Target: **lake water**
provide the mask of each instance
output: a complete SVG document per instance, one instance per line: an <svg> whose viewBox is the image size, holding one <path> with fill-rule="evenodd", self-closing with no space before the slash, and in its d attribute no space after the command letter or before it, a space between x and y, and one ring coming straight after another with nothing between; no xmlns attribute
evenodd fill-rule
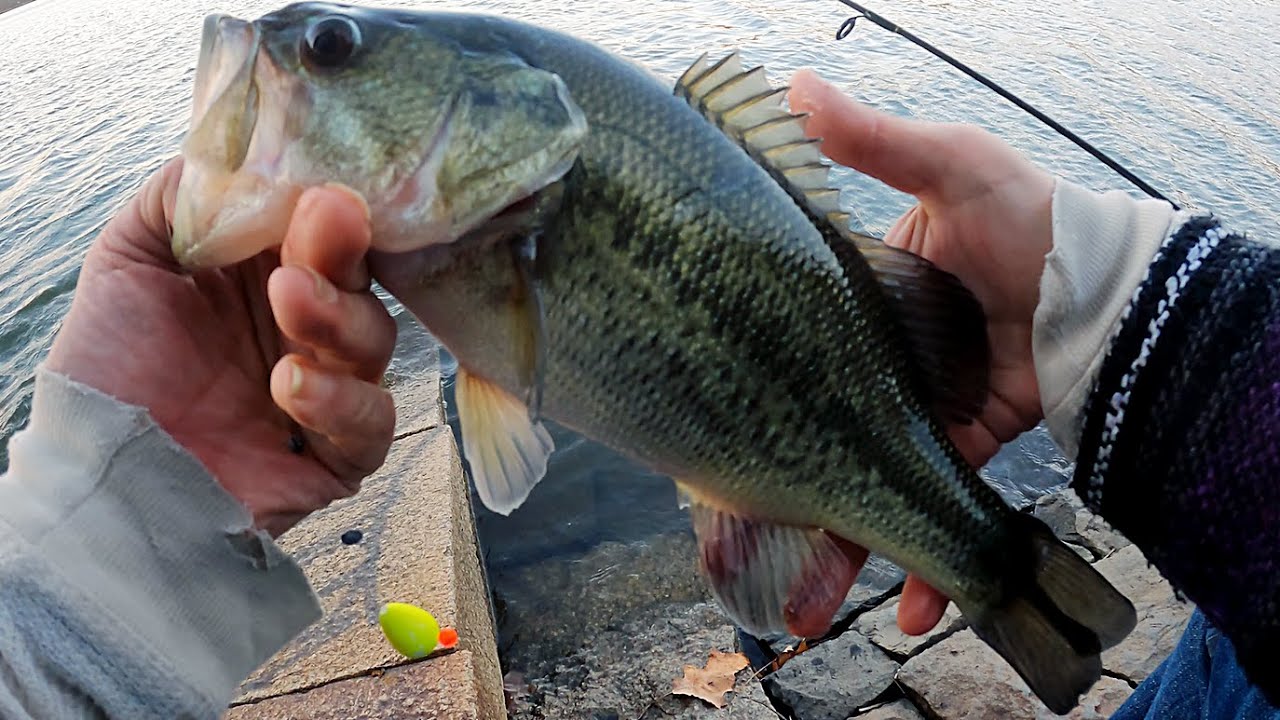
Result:
<svg viewBox="0 0 1280 720"><path fill-rule="evenodd" d="M1089 0L877 2L875 8L995 79L1108 152L1182 204L1215 211L1239 229L1272 236L1280 219L1280 94L1275 85L1275 58L1280 57L1280 5L1271 0L1227 0L1220 2ZM69 303L83 253L101 225L160 162L177 151L185 126L202 16L216 11L254 17L279 5L264 1L39 0L0 17L0 439L6 439L27 420L34 365L42 358ZM599 3L576 0L518 0L514 2L383 2L393 5L496 11L577 33L644 64L668 81L700 54L740 47L749 63L765 63L777 80L810 65L864 101L897 114L984 125L1060 175L1097 188L1128 187L1110 170L995 95L902 39L864 23L845 41L834 41L835 30L850 13L834 0L659 0L642 3ZM592 444L559 432L551 470L523 510L506 519L481 511L480 526L495 590L532 608L555 608L561 593L554 582L525 583L532 567L540 578L551 568L571 566L604 543L644 548L647 540L688 526L667 482ZM1042 433L1032 433L1002 454L986 473L1010 500L1021 503L1063 481L1069 468ZM868 231L881 234L910 203L905 197L844 171L844 202ZM404 338L408 353L431 340L413 331ZM519 638L504 629L504 649L518 655ZM593 582L613 565L586 574Z"/></svg>

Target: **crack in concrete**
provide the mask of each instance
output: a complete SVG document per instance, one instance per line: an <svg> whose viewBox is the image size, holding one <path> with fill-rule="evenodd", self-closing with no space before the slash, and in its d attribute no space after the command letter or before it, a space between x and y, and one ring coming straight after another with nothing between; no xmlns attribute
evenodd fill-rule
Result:
<svg viewBox="0 0 1280 720"><path fill-rule="evenodd" d="M425 427L408 430L393 436L393 442L397 442L405 438L443 427L443 425L437 423Z"/></svg>
<svg viewBox="0 0 1280 720"><path fill-rule="evenodd" d="M337 676L324 681L278 693L258 697L250 700L230 702L228 708L238 707L257 704L272 699L294 695L303 694L312 690L345 681L365 677L375 676L386 671L428 662L454 654L460 649L456 647L446 649L417 660L410 660L372 667L353 673Z"/></svg>

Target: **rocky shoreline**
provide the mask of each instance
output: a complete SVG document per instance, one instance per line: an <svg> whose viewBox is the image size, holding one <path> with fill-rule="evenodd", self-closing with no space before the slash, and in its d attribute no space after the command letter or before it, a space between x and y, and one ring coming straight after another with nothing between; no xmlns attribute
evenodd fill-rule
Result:
<svg viewBox="0 0 1280 720"><path fill-rule="evenodd" d="M901 577L881 568L876 583L855 585L843 612L850 629L839 637L798 655L758 683L743 670L725 708L718 709L698 699L671 695L672 683L686 664L702 665L711 651L742 651L758 665L794 640L777 637L768 642L740 635L713 604L695 574L693 538L681 533L634 545L604 544L581 557L564 577L547 577L537 565L528 570L528 582L562 590L561 601L577 610L570 621L516 605L506 607L503 623L514 623L521 643L503 654L509 715L514 719L651 720L793 718L797 720L897 720L1014 717L1056 718L997 655L971 632L953 605L935 631L922 637L907 637L897 629L895 616ZM1107 718L1174 648L1191 613L1137 549L1082 507L1072 491L1064 489L1042 496L1030 509L1133 601L1138 611L1138 627L1125 642L1103 654L1104 676L1067 718Z"/></svg>

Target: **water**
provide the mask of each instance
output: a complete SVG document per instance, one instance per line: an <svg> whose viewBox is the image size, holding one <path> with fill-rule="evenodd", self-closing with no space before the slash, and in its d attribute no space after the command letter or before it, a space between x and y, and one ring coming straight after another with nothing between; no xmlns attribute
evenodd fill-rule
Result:
<svg viewBox="0 0 1280 720"><path fill-rule="evenodd" d="M1057 2L955 0L884 4L878 9L991 76L1110 153L1180 203L1215 211L1239 228L1270 236L1280 221L1280 93L1274 86L1272 59L1280 55L1280 7L1271 0L1227 0L1223 2L1068 0ZM121 0L89 6L77 0L42 0L0 16L0 432L5 440L27 420L33 370L45 353L70 300L82 256L95 233L153 168L177 151L185 123L202 16L215 10L250 16L275 8L277 1ZM1124 182L1093 159L985 89L901 39L866 24L841 43L832 34L848 13L833 0L659 0L637 4L550 0L389 4L496 10L587 36L673 80L702 50L715 55L736 47L783 79L799 67L812 66L864 101L899 114L986 126L1059 175L1097 188L1124 187ZM676 508L671 484L592 444L559 431L550 473L523 510L506 519L481 511L479 521L491 574L505 613L503 640L508 660L534 663L521 628L590 593L619 574L639 577L634 559L674 543L676 557L688 550L676 540L688 521ZM1065 478L1068 468L1042 433L1032 433L1001 455L987 474L1011 501L1024 502ZM844 171L845 200L868 231L881 234L909 204L908 198ZM697 597L702 589L684 581L660 585L663 597ZM602 614L645 593L633 583L622 600L607 599ZM421 333L412 333L407 350L431 340Z"/></svg>

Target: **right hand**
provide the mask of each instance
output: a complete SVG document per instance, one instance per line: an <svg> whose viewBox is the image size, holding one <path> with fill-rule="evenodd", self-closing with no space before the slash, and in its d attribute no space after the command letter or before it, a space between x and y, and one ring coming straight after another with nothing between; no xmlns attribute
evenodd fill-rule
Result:
<svg viewBox="0 0 1280 720"><path fill-rule="evenodd" d="M1055 178L994 136L976 127L909 120L861 106L807 69L794 76L789 97L793 111L810 113L805 129L810 136L824 138L821 149L831 159L917 197L918 203L900 218L885 237L885 243L916 253L956 276L979 300L987 316L992 365L988 398L981 414L971 424L948 427L948 433L966 459L977 468L983 465L1005 444L1043 420L1032 348L1032 326L1046 256L1052 247L1052 200ZM899 605L898 624L906 634L923 634L935 626L945 611L947 599L915 576L909 576Z"/></svg>

